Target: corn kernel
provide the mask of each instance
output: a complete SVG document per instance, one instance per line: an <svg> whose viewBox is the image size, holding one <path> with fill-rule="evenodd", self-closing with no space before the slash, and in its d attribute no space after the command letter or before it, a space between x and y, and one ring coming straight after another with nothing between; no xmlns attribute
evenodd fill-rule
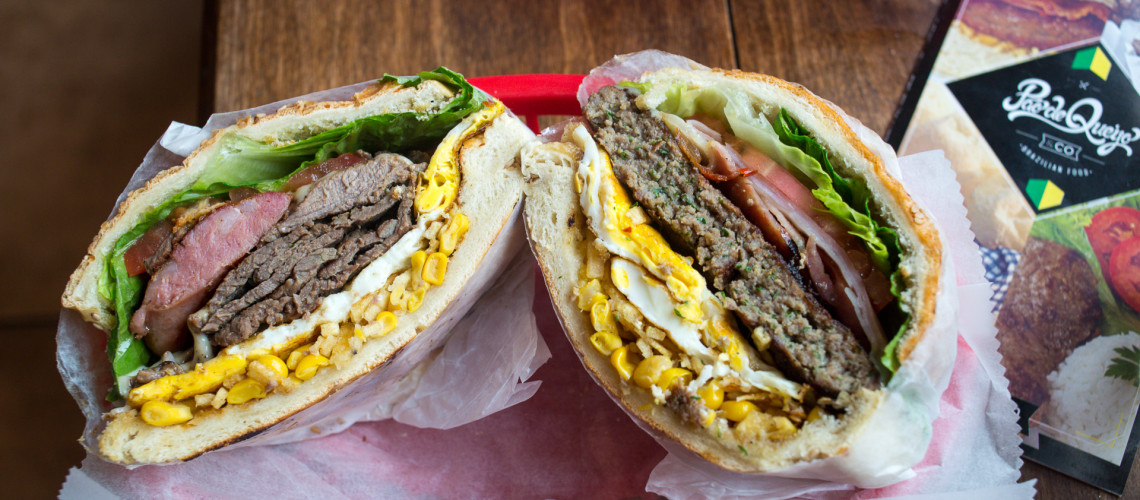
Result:
<svg viewBox="0 0 1140 500"><path fill-rule="evenodd" d="M442 284L447 270L448 262L448 258L443 252L435 252L428 257L422 271L422 279L430 284L438 286Z"/></svg>
<svg viewBox="0 0 1140 500"><path fill-rule="evenodd" d="M580 285L577 291L578 295L578 308L583 311L588 311L595 301L597 295L601 295L601 286L598 280L594 279L586 281ZM602 298L605 298L603 294Z"/></svg>
<svg viewBox="0 0 1140 500"><path fill-rule="evenodd" d="M378 314L374 320L363 327L363 333L366 338L376 338L387 334L393 330L397 325L398 321L397 316L393 313L389 311L385 311Z"/></svg>
<svg viewBox="0 0 1140 500"><path fill-rule="evenodd" d="M709 411L704 414L703 419L703 426L708 427L712 425L716 422L716 415L714 411Z"/></svg>
<svg viewBox="0 0 1140 500"><path fill-rule="evenodd" d="M317 373L318 369L329 364L329 359L323 356L317 355L307 355L300 361L294 374L301 380L309 380Z"/></svg>
<svg viewBox="0 0 1140 500"><path fill-rule="evenodd" d="M672 362L668 357L660 355L648 356L638 364L632 376L633 382L637 385L643 388L648 389L658 381L663 373L672 366Z"/></svg>
<svg viewBox="0 0 1140 500"><path fill-rule="evenodd" d="M662 372L656 383L662 390L670 390L676 385L684 386L691 382L693 374L689 370L682 368L668 368Z"/></svg>
<svg viewBox="0 0 1140 500"><path fill-rule="evenodd" d="M313 344L309 343L294 350L290 353L286 360L286 367L290 370L295 370L298 363L302 357L306 355L308 350L312 348Z"/></svg>
<svg viewBox="0 0 1140 500"><path fill-rule="evenodd" d="M716 410L719 409L724 401L724 390L715 382L710 382L698 389L698 395L700 396L706 407L712 410Z"/></svg>
<svg viewBox="0 0 1140 500"><path fill-rule="evenodd" d="M252 399L258 399L266 397L265 386L262 382L252 378L247 378L236 384L229 391L226 397L227 403L233 405L240 405Z"/></svg>
<svg viewBox="0 0 1140 500"><path fill-rule="evenodd" d="M595 331L616 331L616 327L610 313L610 307L608 301L603 298L594 302L590 309L591 315L591 321Z"/></svg>
<svg viewBox="0 0 1140 500"><path fill-rule="evenodd" d="M807 420L809 422L813 422L820 419L824 417L825 414L821 407L817 407L813 408L809 414Z"/></svg>
<svg viewBox="0 0 1140 500"><path fill-rule="evenodd" d="M255 358L250 363L247 369L247 375L257 380L267 386L277 383L282 379L288 376L289 371L285 362L276 356L270 355L263 355Z"/></svg>
<svg viewBox="0 0 1140 500"><path fill-rule="evenodd" d="M418 287L421 282L425 263L427 259L427 252L420 250L412 254L410 261L411 265L410 272L411 279L410 286L414 288Z"/></svg>
<svg viewBox="0 0 1140 500"><path fill-rule="evenodd" d="M422 286L409 293L405 294L407 297L407 312L411 313L416 311L422 305L424 297L428 288L427 286Z"/></svg>
<svg viewBox="0 0 1140 500"><path fill-rule="evenodd" d="M463 213L456 213L451 219L445 228L444 228L440 237L440 251L449 256L456 248L459 241L469 228L469 219Z"/></svg>
<svg viewBox="0 0 1140 500"><path fill-rule="evenodd" d="M732 421L737 422L742 421L752 413L758 411L758 408L752 403L748 401L737 401L725 401L720 408L725 418Z"/></svg>
<svg viewBox="0 0 1140 500"><path fill-rule="evenodd" d="M610 356L610 360L611 364L615 369L623 380L628 380L632 377L635 367L630 359L629 346L628 344L613 351Z"/></svg>
<svg viewBox="0 0 1140 500"><path fill-rule="evenodd" d="M612 354L616 349L621 348L622 342L620 338L612 333L603 331L599 331L591 335L590 340L591 344L603 355L608 356Z"/></svg>
<svg viewBox="0 0 1140 500"><path fill-rule="evenodd" d="M190 420L193 416L192 410L188 405L180 404L173 404L162 401L155 401L151 400L143 404L140 413L141 419L146 423L153 426L166 426L184 423Z"/></svg>

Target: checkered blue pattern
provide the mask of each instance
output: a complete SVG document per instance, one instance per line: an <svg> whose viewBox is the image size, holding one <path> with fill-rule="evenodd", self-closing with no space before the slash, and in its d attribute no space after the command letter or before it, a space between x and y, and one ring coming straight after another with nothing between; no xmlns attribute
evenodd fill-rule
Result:
<svg viewBox="0 0 1140 500"><path fill-rule="evenodd" d="M980 245L982 262L985 270L985 278L990 282L993 293L991 300L993 307L992 311L996 313L1000 308L1021 257L1019 252L1005 247L989 248Z"/></svg>

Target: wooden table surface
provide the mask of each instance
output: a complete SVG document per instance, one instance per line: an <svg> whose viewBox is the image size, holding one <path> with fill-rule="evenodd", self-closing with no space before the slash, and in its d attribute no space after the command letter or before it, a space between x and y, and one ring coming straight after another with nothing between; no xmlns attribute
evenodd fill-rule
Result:
<svg viewBox="0 0 1140 500"><path fill-rule="evenodd" d="M686 1L556 1L446 2L441 0L380 2L362 1L317 2L253 0L220 2L208 8L206 53L202 91L203 113L245 108L313 91L371 79L383 73L409 74L443 64L470 77L519 73L584 73L616 54L655 48L683 55L708 65L764 72L802 84L835 103L881 134L886 132L940 2L933 0L854 1L766 1L708 0ZM1038 499L1112 498L1099 490L1035 464L1024 465L1022 479L1037 479ZM1140 494L1140 475L1134 471L1128 490Z"/></svg>

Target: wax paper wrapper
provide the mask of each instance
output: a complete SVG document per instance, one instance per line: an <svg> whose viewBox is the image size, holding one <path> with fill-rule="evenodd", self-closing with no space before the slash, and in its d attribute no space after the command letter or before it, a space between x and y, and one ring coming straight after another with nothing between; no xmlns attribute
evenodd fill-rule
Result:
<svg viewBox="0 0 1140 500"><path fill-rule="evenodd" d="M674 498L734 498L847 497L855 494L867 497L926 494L973 490L978 493L1032 497L1032 484L1015 485L1020 465L1015 406L1010 398L1000 359L988 300L990 293L953 171L940 151L899 159L876 134L832 105L872 151L882 158L890 173L903 181L910 194L931 214L940 230L944 256L934 322L908 359L890 380L887 398L863 432L842 455L820 459L761 476L732 473L717 467L637 420L670 453L652 473L647 489ZM588 95L606 84L637 79L645 72L670 67L705 69L703 65L657 50L619 56L589 73L578 92L579 103L584 105ZM955 374L952 390L943 394L951 384L951 371Z"/></svg>
<svg viewBox="0 0 1140 500"><path fill-rule="evenodd" d="M520 219L521 202L463 291L432 324L387 363L316 404L258 434L224 449L228 450L299 441L339 432L356 422L389 418L413 425L445 429L469 423L530 398L538 388L539 381L525 382L550 355L537 329L531 307L533 292L531 261ZM62 378L87 418L82 443L89 451L88 463L97 455L97 436L102 427L102 414L111 407L103 400L111 383L109 363L105 353L106 334L83 321L77 312L62 311L57 336L57 362ZM213 115L202 129L174 122L148 153L117 202L166 167L176 165L214 131L251 114L270 113L294 101L346 100L370 83L363 83L307 95L247 110ZM211 451L193 462L226 464ZM117 472L100 477L127 476L126 468L107 465Z"/></svg>

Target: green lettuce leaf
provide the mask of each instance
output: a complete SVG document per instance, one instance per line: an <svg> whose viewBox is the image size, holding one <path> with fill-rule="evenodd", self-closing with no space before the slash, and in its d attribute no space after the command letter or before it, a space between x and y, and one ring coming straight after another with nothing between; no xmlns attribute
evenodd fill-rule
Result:
<svg viewBox="0 0 1140 500"><path fill-rule="evenodd" d="M891 288L891 293L896 299L894 303L886 306L894 311L896 316L901 315L903 319L902 323L897 332L885 347L880 359L881 365L891 374L895 373L901 364L897 356L897 351L898 345L908 327L911 320L911 316L909 312L901 307L901 303L898 299L901 295L902 290L905 286L901 271L896 269L890 276Z"/></svg>
<svg viewBox="0 0 1140 500"><path fill-rule="evenodd" d="M456 96L438 112L402 112L370 116L286 145L265 144L233 131L220 137L220 146L209 159L202 175L189 189L175 196L143 216L142 220L116 241L99 282L99 292L115 305L117 324L109 339L108 352L115 377L124 376L150 363L152 355L142 342L134 338L129 329L130 317L141 302L146 283L139 277L129 277L122 255L155 223L167 217L173 209L209 196L221 195L236 187L252 187L262 192L280 190L292 175L311 164L318 163L341 154L360 150L398 152L433 149L448 132L468 115L480 109L489 96L470 85L462 75L441 67L412 77L385 76L380 80L411 87L430 79L441 82L458 91Z"/></svg>
<svg viewBox="0 0 1140 500"><path fill-rule="evenodd" d="M774 127L782 142L802 150L812 160L801 167L817 172L813 179L827 177L826 181L818 182L813 194L824 204L828 211L834 215L848 227L850 233L863 241L875 266L888 273L892 267L892 256L897 258L898 248L889 249L887 243L883 241L881 234L894 234L893 230L879 226L870 216L869 204L870 192L865 185L847 179L839 175L829 161L826 150L799 125L785 110L781 108Z"/></svg>

